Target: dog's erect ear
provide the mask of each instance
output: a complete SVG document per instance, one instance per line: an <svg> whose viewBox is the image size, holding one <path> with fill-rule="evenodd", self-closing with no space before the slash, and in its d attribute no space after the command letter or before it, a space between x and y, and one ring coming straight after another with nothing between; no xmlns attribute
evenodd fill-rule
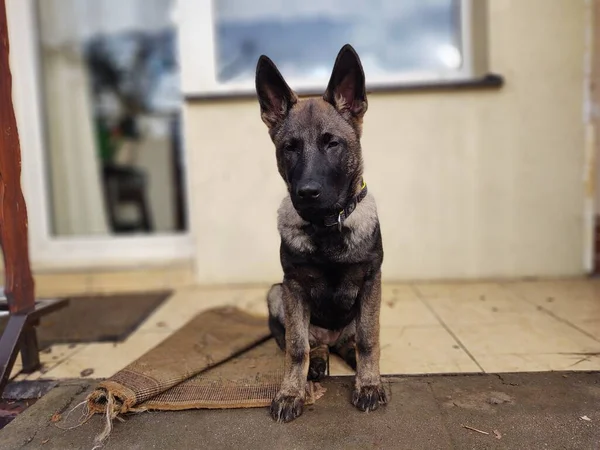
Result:
<svg viewBox="0 0 600 450"><path fill-rule="evenodd" d="M350 119L361 119L367 110L368 105L366 96L365 77L361 62L357 53L351 45L347 44L340 51L337 56L328 86L323 98L332 105L343 115Z"/></svg>
<svg viewBox="0 0 600 450"><path fill-rule="evenodd" d="M292 107L298 100L296 94L292 91L275 65L267 56L263 55L259 58L256 70L256 89L261 110L261 117L263 121L270 129L279 123L285 118Z"/></svg>

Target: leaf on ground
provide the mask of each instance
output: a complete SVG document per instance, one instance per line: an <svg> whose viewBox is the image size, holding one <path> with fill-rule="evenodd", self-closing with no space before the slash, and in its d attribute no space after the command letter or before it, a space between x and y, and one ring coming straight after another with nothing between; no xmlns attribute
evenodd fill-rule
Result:
<svg viewBox="0 0 600 450"><path fill-rule="evenodd" d="M84 370L80 372L81 377L86 377L92 375L94 373L94 369L90 368L86 369L84 369Z"/></svg>

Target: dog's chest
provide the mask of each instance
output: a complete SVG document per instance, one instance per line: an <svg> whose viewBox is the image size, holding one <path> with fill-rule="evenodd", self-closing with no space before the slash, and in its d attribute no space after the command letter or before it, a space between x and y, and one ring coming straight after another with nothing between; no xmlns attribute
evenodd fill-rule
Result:
<svg viewBox="0 0 600 450"><path fill-rule="evenodd" d="M349 324L355 318L359 305L359 296L365 277L364 267L358 265L332 265L321 267L317 266L304 269L306 272L305 289L311 312L311 323L329 329L339 329Z"/></svg>

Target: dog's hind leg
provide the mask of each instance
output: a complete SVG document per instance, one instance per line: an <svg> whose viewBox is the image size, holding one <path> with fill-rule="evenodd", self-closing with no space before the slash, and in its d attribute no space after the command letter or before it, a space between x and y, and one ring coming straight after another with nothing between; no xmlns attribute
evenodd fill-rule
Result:
<svg viewBox="0 0 600 450"><path fill-rule="evenodd" d="M269 314L268 323L270 331L281 350L285 351L285 321L282 294L282 283L274 284L270 289L267 295L267 301Z"/></svg>

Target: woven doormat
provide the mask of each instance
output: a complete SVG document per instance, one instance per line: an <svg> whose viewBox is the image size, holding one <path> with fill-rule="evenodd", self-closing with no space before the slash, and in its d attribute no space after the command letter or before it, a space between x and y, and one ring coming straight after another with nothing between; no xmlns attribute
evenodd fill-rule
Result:
<svg viewBox="0 0 600 450"><path fill-rule="evenodd" d="M176 333L110 378L100 383L87 399L88 418L95 414L104 414L107 418L107 429L97 438L100 442L107 438L112 426L112 420L124 413L152 410L214 409L233 408L264 407L269 405L279 388L283 378L284 356L270 336L266 318L253 316L236 308L227 307L207 311L197 316ZM308 382L306 404L311 404L325 392L318 383Z"/></svg>
<svg viewBox="0 0 600 450"><path fill-rule="evenodd" d="M145 321L171 294L167 291L152 292L126 293L125 294L70 297L68 306L43 318L37 328L39 344L42 349L61 343L114 342L122 342Z"/></svg>

